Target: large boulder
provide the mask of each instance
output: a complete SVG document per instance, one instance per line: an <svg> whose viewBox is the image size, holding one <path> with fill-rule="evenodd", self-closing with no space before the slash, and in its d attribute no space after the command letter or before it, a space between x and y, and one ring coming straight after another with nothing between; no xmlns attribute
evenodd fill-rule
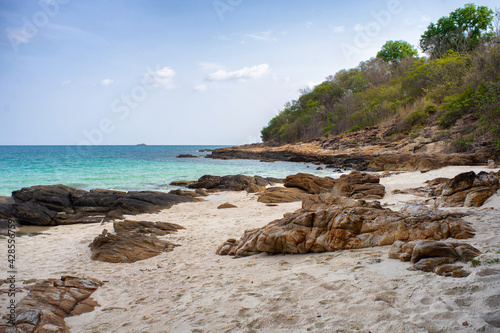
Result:
<svg viewBox="0 0 500 333"><path fill-rule="evenodd" d="M119 222L114 222L113 225L115 232L118 234L134 233L151 234L161 236L174 233L181 229L186 229L180 225L174 223L164 222L137 221L126 220Z"/></svg>
<svg viewBox="0 0 500 333"><path fill-rule="evenodd" d="M64 276L59 279L50 279L36 282L32 285L24 285L22 288L29 290L29 294L19 301L16 308L16 314L15 319L7 316L3 317L3 322L0 322L0 332L69 332L65 322L65 317L78 315L83 313L90 312L99 304L89 296L99 287L103 285L100 280L89 278L81 278L69 276Z"/></svg>
<svg viewBox="0 0 500 333"><path fill-rule="evenodd" d="M349 175L341 175L335 182L332 193L341 196L349 197L355 199L382 199L385 194L385 187L379 183L379 177L376 175L356 171L352 171Z"/></svg>
<svg viewBox="0 0 500 333"><path fill-rule="evenodd" d="M331 191L334 185L335 181L332 177L318 177L310 174L302 173L287 176L284 181L284 187L292 187L299 188L305 191L310 194L317 194Z"/></svg>
<svg viewBox="0 0 500 333"><path fill-rule="evenodd" d="M166 241L158 239L155 235L140 233L126 233L112 234L104 230L102 234L98 235L89 246L92 252L91 259L96 260L113 263L132 263L141 260L147 259L158 255L166 251L172 251L175 245Z"/></svg>
<svg viewBox="0 0 500 333"><path fill-rule="evenodd" d="M291 188L281 187L269 187L264 191L258 194L258 202L267 203L284 203L300 201L310 195L302 189L290 187Z"/></svg>
<svg viewBox="0 0 500 333"><path fill-rule="evenodd" d="M197 189L203 188L206 189L216 189L226 191L245 191L252 193L263 191L267 185L271 185L275 183L277 179L269 178L265 178L258 176L232 175L222 176L204 175L197 181L187 185L188 188Z"/></svg>
<svg viewBox="0 0 500 333"><path fill-rule="evenodd" d="M289 253L294 254L313 252L321 252L389 245L397 241L408 241L420 239L440 240L451 237L459 239L472 237L474 233L473 229L458 217L450 213L438 211L429 211L425 209L402 212L396 212L381 207L379 201L369 202L338 197L327 193L309 197L303 201L303 207L295 212L287 214L281 219L276 220L261 228L248 230L244 234L239 241L226 242L219 247L216 253L224 255L246 256L263 252L271 254Z"/></svg>
<svg viewBox="0 0 500 333"><path fill-rule="evenodd" d="M127 192L97 189L89 191L79 190L62 185L50 185L48 186L36 186L12 192L12 198L14 202L11 206L1 210L11 215L6 218L15 218L20 224L41 225L61 225L79 223L94 223L121 217L125 214L153 213L178 203L195 201L195 199L187 196L151 191L133 191Z"/></svg>

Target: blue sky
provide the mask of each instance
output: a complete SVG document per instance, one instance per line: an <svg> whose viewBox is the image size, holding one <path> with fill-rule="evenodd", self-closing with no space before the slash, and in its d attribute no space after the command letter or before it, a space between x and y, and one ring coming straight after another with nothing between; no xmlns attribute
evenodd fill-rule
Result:
<svg viewBox="0 0 500 333"><path fill-rule="evenodd" d="M0 0L0 145L59 144L241 144L259 141L260 129L290 100L298 98L300 89L319 83L327 76L341 69L355 67L359 62L373 57L387 40L405 40L416 46L427 25L470 1L429 1L377 0L373 1L299 0L163 0ZM476 5L485 5L493 9L500 4L495 1L484 1Z"/></svg>

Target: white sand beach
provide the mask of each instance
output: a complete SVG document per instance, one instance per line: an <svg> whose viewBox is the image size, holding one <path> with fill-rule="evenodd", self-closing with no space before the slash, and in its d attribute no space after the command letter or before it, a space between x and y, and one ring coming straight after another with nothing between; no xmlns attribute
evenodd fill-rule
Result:
<svg viewBox="0 0 500 333"><path fill-rule="evenodd" d="M136 215L129 219L178 223L186 228L175 234L160 237L181 245L170 252L145 260L129 264L115 264L90 260L89 244L104 229L113 230L112 223L52 227L39 236L17 238L19 279L58 278L63 275L93 277L105 282L92 296L101 305L92 312L65 319L71 332L403 332L500 332L500 264L492 261L500 256L500 197L498 193L491 197L482 208L455 208L469 214L464 219L473 225L477 236L462 241L472 245L484 252L481 265L474 267L467 263L463 267L472 272L467 278L454 278L418 271L409 271L410 263L388 258L389 246L318 254L271 256L264 254L236 259L215 254L217 247L228 238L239 238L246 229L260 227L300 207L300 201L271 207L256 201L256 195L243 192L227 192L211 196L206 202L180 204L156 214ZM449 167L424 173L416 172L403 173L380 179L388 194L381 202L392 209L399 209L406 200L423 199L410 195L391 195L392 190L424 186L424 181L438 177L452 177L464 171L492 171L481 167ZM216 209L224 201L238 206L234 209ZM0 251L0 262L7 262L6 251ZM3 295L0 301L3 310L7 298ZM0 240L1 246L5 248L5 240Z"/></svg>

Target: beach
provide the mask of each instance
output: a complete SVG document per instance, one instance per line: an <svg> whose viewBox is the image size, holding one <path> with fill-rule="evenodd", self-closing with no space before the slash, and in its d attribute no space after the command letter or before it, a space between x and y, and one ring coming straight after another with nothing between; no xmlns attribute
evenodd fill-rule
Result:
<svg viewBox="0 0 500 333"><path fill-rule="evenodd" d="M472 273L464 278L443 277L430 272L409 271L410 263L388 258L389 246L313 254L272 256L263 254L235 259L215 254L217 247L229 238L239 238L245 230L260 227L301 207L301 202L284 203L271 207L257 201L257 195L244 192L216 193L203 202L181 203L159 213L130 216L128 220L178 223L187 229L161 237L179 245L173 251L133 263L116 264L90 260L89 243L105 229L113 231L112 223L63 225L44 229L40 235L18 237L16 241L18 254L18 285L21 280L55 278L65 275L95 278L105 283L91 295L100 305L92 312L65 318L70 332L384 332L497 332L500 328L500 264L493 259L500 258L500 197L497 193L480 208L446 208L468 214L464 218L476 231L475 237L461 241L476 247L484 253L480 265L463 264ZM424 181L440 177L452 177L464 171L493 171L482 167L458 167L454 166L426 172L406 172L380 178L388 194L379 202L394 210L401 209L405 202L424 198L406 194L392 194L393 190L424 186ZM238 208L216 209L223 202L234 204ZM7 262L6 252L1 251L0 261ZM7 300L4 296L0 301L2 308Z"/></svg>

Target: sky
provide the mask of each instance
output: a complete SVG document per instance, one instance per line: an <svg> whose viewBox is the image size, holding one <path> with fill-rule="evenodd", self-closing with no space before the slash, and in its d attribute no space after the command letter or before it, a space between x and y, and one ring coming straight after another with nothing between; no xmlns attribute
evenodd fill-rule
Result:
<svg viewBox="0 0 500 333"><path fill-rule="evenodd" d="M375 56L387 40L404 40L417 47L420 37L428 25L470 1L423 0L419 1L394 0L346 1L328 0L5 0L0 0L0 145L132 145L140 143L155 145L236 145L260 141L260 131L288 102L299 97L301 89L314 85L340 70L356 67L361 62ZM484 1L475 4L494 8L500 6L499 1Z"/></svg>

